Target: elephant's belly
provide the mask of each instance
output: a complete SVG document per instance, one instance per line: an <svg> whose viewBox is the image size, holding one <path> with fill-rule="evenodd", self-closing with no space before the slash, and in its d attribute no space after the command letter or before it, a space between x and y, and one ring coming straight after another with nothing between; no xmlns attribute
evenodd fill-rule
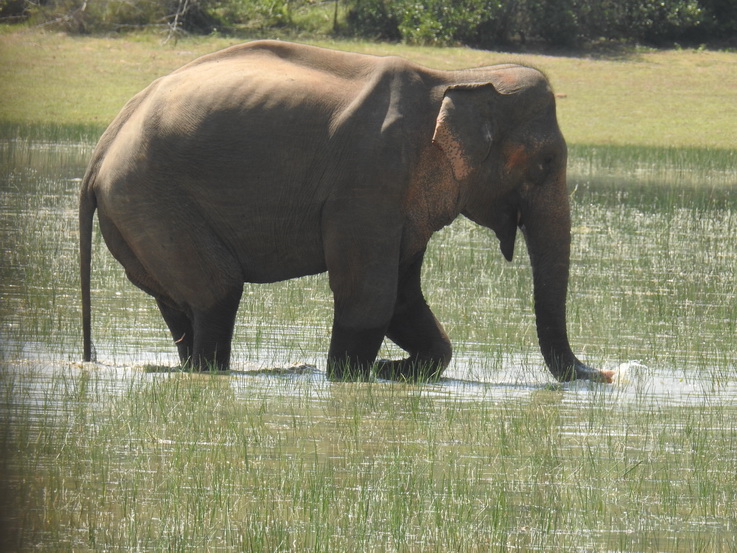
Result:
<svg viewBox="0 0 737 553"><path fill-rule="evenodd" d="M244 273L244 282L257 283L270 283L321 273L326 271L325 263L324 263L286 265L282 264L272 267L256 268Z"/></svg>
<svg viewBox="0 0 737 553"><path fill-rule="evenodd" d="M296 240L290 244L275 244L267 251L242 251L239 259L242 269L245 282L260 283L268 283L286 280L319 273L327 271L322 246L318 244L308 244Z"/></svg>

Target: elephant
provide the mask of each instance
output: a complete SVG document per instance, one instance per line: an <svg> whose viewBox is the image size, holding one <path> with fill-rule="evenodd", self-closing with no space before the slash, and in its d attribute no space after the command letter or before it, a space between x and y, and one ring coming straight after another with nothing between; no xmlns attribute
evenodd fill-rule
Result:
<svg viewBox="0 0 737 553"><path fill-rule="evenodd" d="M183 362L195 370L228 369L235 321L244 283L267 283L326 272L335 305L327 364L328 379L437 379L451 361L452 349L448 336L426 302L421 286L421 266L430 237L461 214L496 233L503 256L511 262L518 228L526 241L533 273L534 307L540 348L547 367L559 381L582 379L610 382L614 373L585 366L571 351L566 326L571 221L566 179L567 146L557 123L555 98L547 78L537 69L511 64L450 71L432 70L399 57L371 56L279 41L255 41L236 45L197 59L154 82L130 100L99 139L81 185L79 214L84 360L91 360L91 240L95 210L104 241L132 283L155 298ZM386 337L408 353L406 359L377 361L378 350Z"/></svg>

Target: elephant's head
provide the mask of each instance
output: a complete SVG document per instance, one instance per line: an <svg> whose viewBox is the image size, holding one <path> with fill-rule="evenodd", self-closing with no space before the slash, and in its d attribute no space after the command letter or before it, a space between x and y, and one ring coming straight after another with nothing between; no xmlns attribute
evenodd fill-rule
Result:
<svg viewBox="0 0 737 553"><path fill-rule="evenodd" d="M503 66L489 69L486 82L451 86L446 90L437 120L433 141L447 156L455 178L461 186L463 214L475 222L492 229L498 238L504 258L512 260L517 230L521 229L526 240L533 271L536 322L540 345L546 364L558 380L581 378L610 381L613 374L587 367L576 358L570 349L566 327L566 300L569 269L571 221L566 180L567 147L557 123L554 96L546 78L539 71L519 66Z"/></svg>

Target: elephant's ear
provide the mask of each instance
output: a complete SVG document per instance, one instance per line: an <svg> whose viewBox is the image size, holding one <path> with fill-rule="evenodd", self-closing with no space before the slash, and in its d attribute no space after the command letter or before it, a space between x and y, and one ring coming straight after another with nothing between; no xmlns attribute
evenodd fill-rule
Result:
<svg viewBox="0 0 737 553"><path fill-rule="evenodd" d="M437 119L432 142L444 152L450 162L454 176L458 180L462 180L472 173L489 155L494 134L493 130L494 124L490 116L492 100L498 93L491 84L452 85L446 90Z"/></svg>

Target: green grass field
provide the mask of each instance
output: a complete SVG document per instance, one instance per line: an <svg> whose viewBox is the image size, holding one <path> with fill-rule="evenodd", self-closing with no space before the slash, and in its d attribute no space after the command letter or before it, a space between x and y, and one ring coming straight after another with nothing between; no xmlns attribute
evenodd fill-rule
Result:
<svg viewBox="0 0 737 553"><path fill-rule="evenodd" d="M562 57L497 53L463 48L437 48L362 42L318 42L322 46L381 55L399 55L434 68L455 69L512 61L532 65L546 72L558 94L561 128L572 145L633 145L657 147L737 149L737 53L689 50L677 51L637 51L614 58ZM129 98L153 80L201 55L237 43L236 39L214 38L191 38L163 46L159 36L136 35L117 38L71 37L65 35L29 31L0 34L0 122L4 125L33 124L47 129L56 125L78 126L94 136L105 127Z"/></svg>

